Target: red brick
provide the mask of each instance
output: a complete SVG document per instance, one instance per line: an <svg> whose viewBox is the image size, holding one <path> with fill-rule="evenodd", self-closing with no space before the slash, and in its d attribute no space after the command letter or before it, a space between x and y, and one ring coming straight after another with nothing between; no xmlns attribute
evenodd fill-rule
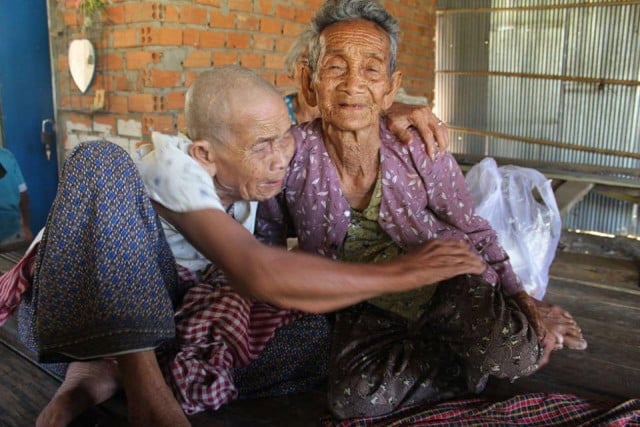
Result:
<svg viewBox="0 0 640 427"><path fill-rule="evenodd" d="M185 94L184 90L179 92L170 92L166 97L167 104L166 105L166 110L183 110L185 103Z"/></svg>
<svg viewBox="0 0 640 427"><path fill-rule="evenodd" d="M253 48L257 50L264 50L269 51L273 50L274 46L274 39L272 36L268 36L257 34L253 35Z"/></svg>
<svg viewBox="0 0 640 427"><path fill-rule="evenodd" d="M82 109L82 100L80 95L74 94L76 95L72 95L69 97L70 101L70 108L75 109L73 110L78 110Z"/></svg>
<svg viewBox="0 0 640 427"><path fill-rule="evenodd" d="M276 12L275 16L280 17L278 18L292 20L295 18L296 9L289 6L280 5L276 5Z"/></svg>
<svg viewBox="0 0 640 427"><path fill-rule="evenodd" d="M123 70L123 62L122 58L120 54L103 54L97 56L97 60L96 69L99 70Z"/></svg>
<svg viewBox="0 0 640 427"><path fill-rule="evenodd" d="M142 121L142 128L144 134L149 134L154 131L171 134L175 131L175 125L173 116L169 115L144 115Z"/></svg>
<svg viewBox="0 0 640 427"><path fill-rule="evenodd" d="M126 68L130 70L143 69L153 62L152 56L152 52L139 50L135 50L133 51L127 51L125 55L126 63Z"/></svg>
<svg viewBox="0 0 640 427"><path fill-rule="evenodd" d="M154 112L154 103L153 94L147 93L133 93L128 96L128 102L129 112Z"/></svg>
<svg viewBox="0 0 640 427"><path fill-rule="evenodd" d="M285 66L284 61L286 55L272 54L266 54L265 57L265 68L267 69L284 70Z"/></svg>
<svg viewBox="0 0 640 427"><path fill-rule="evenodd" d="M62 109L70 109L71 107L71 97L68 95L61 95L63 96L59 96L59 107Z"/></svg>
<svg viewBox="0 0 640 427"><path fill-rule="evenodd" d="M234 21L233 14L223 14L219 12L215 11L211 11L210 16L210 20L209 25L211 28L224 29L230 29L234 28Z"/></svg>
<svg viewBox="0 0 640 427"><path fill-rule="evenodd" d="M234 49L246 49L250 48L250 35L246 33L228 33L227 36L227 40L226 47Z"/></svg>
<svg viewBox="0 0 640 427"><path fill-rule="evenodd" d="M74 27L78 25L78 17L76 13L74 12L68 12L63 14L63 20L65 25L70 27Z"/></svg>
<svg viewBox="0 0 640 427"><path fill-rule="evenodd" d="M65 121L69 121L75 124L80 124L85 126L89 129L93 128L92 127L92 122L91 117L88 116L83 114L73 113L68 113Z"/></svg>
<svg viewBox="0 0 640 427"><path fill-rule="evenodd" d="M182 6L180 13L180 22L182 23L189 24L204 25L208 23L208 16L207 10L203 8L199 8L188 6Z"/></svg>
<svg viewBox="0 0 640 427"><path fill-rule="evenodd" d="M209 50L197 50L189 52L183 62L183 67L198 68L211 67L211 54Z"/></svg>
<svg viewBox="0 0 640 427"><path fill-rule="evenodd" d="M152 22L158 19L158 4L154 2L135 2L133 3L128 3L124 5L125 15L125 23L137 23Z"/></svg>
<svg viewBox="0 0 640 427"><path fill-rule="evenodd" d="M248 12L252 11L252 0L228 0L229 9L235 11L241 11Z"/></svg>
<svg viewBox="0 0 640 427"><path fill-rule="evenodd" d="M220 7L221 5L221 1L223 0L196 0L196 3L198 4L211 5L209 6Z"/></svg>
<svg viewBox="0 0 640 427"><path fill-rule="evenodd" d="M314 13L315 9L307 10L303 10L300 9L296 10L295 20L298 22L308 25L309 24Z"/></svg>
<svg viewBox="0 0 640 427"><path fill-rule="evenodd" d="M271 0L258 0L258 12L264 15L271 15L273 12L273 1Z"/></svg>
<svg viewBox="0 0 640 427"><path fill-rule="evenodd" d="M281 30L282 32L280 21L277 19L262 17L260 24L260 30L262 33L273 34L281 34Z"/></svg>
<svg viewBox="0 0 640 427"><path fill-rule="evenodd" d="M275 42L275 52L281 52L285 53L289 51L290 48L294 41L294 39L277 38Z"/></svg>
<svg viewBox="0 0 640 427"><path fill-rule="evenodd" d="M110 33L106 31L102 31L102 37L101 37L94 42L94 49L99 50L112 47L111 46L110 39Z"/></svg>
<svg viewBox="0 0 640 427"><path fill-rule="evenodd" d="M57 56L57 71L67 71L69 68L68 60L68 56L66 55L62 55L62 54Z"/></svg>
<svg viewBox="0 0 640 427"><path fill-rule="evenodd" d="M171 4L167 4L166 6L165 4L164 17L164 22L168 22L179 23L181 18L181 13L179 7L177 7Z"/></svg>
<svg viewBox="0 0 640 427"><path fill-rule="evenodd" d="M116 114L129 114L128 105L128 100L126 96L107 95L105 98L106 111Z"/></svg>
<svg viewBox="0 0 640 427"><path fill-rule="evenodd" d="M103 73L96 73L93 78L91 82L91 84L89 90L91 93L95 93L98 90L104 90L105 88L105 77Z"/></svg>
<svg viewBox="0 0 640 427"><path fill-rule="evenodd" d="M116 48L133 47L138 46L137 35L137 29L133 28L126 29L117 29L113 31L113 47Z"/></svg>
<svg viewBox="0 0 640 427"><path fill-rule="evenodd" d="M233 64L237 64L237 54L234 52L213 52L213 64L216 66Z"/></svg>
<svg viewBox="0 0 640 427"><path fill-rule="evenodd" d="M282 28L282 34L285 36L297 37L300 34L309 26L307 25L295 22L285 22Z"/></svg>
<svg viewBox="0 0 640 427"><path fill-rule="evenodd" d="M182 44L188 46L192 46L196 47L199 46L200 42L200 31L196 29L188 28L190 29L184 29L183 32L183 39Z"/></svg>
<svg viewBox="0 0 640 427"><path fill-rule="evenodd" d="M218 31L212 30L207 31L200 31L200 46L204 48L215 48L224 47L225 41L225 34Z"/></svg>
<svg viewBox="0 0 640 427"><path fill-rule="evenodd" d="M158 27L143 27L141 30L141 41L143 45L182 46L182 29L178 28Z"/></svg>
<svg viewBox="0 0 640 427"><path fill-rule="evenodd" d="M239 58L239 64L245 67L255 69L262 68L263 64L263 55L259 54L251 53L240 53Z"/></svg>
<svg viewBox="0 0 640 427"><path fill-rule="evenodd" d="M126 76L122 74L108 76L105 80L105 87L104 87L107 92L121 91L125 91L129 90L129 86L128 81Z"/></svg>
<svg viewBox="0 0 640 427"><path fill-rule="evenodd" d="M109 23L117 25L126 23L126 17L125 6L121 5L116 6L112 6L105 8L104 13Z"/></svg>
<svg viewBox="0 0 640 427"><path fill-rule="evenodd" d="M166 108L166 99L164 96L158 95L154 95L153 98L153 111L156 112L164 112Z"/></svg>
<svg viewBox="0 0 640 427"><path fill-rule="evenodd" d="M115 130L117 127L117 117L113 116L101 114L100 115L96 115L93 117L94 125L97 124L102 125L111 126L111 128Z"/></svg>
<svg viewBox="0 0 640 427"><path fill-rule="evenodd" d="M166 15L167 5L154 2L150 4L151 8L151 21L153 22L164 21L166 20ZM144 3L146 2L142 2L140 3Z"/></svg>
<svg viewBox="0 0 640 427"><path fill-rule="evenodd" d="M143 83L145 87L162 88L175 87L180 85L182 77L181 73L177 71L163 70L147 70L143 72Z"/></svg>
<svg viewBox="0 0 640 427"><path fill-rule="evenodd" d="M256 16L241 14L236 14L236 28L240 30L258 31L260 24L260 19Z"/></svg>

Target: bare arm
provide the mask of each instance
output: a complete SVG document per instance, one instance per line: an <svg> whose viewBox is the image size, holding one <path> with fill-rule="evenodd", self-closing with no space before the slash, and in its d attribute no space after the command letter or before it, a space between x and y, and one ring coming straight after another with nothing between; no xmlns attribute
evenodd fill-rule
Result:
<svg viewBox="0 0 640 427"><path fill-rule="evenodd" d="M416 128L426 147L429 157L433 158L436 152L436 144L440 151L447 151L449 147L448 131L446 125L437 117L433 113L429 107L425 106L413 105L398 103L394 103L386 112L386 122L388 127L396 136L400 140L406 144L411 142L412 136L408 129L412 126Z"/></svg>
<svg viewBox="0 0 640 427"><path fill-rule="evenodd" d="M484 265L478 256L471 252L466 242L431 242L412 252L387 263L366 265L340 262L301 252L289 252L281 248L270 247L259 242L243 227L223 212L215 210L203 210L184 213L176 213L154 204L158 212L181 231L189 241L207 257L225 269L231 284L239 293L282 307L312 312L325 312L348 306L384 293L405 291L465 273L482 273Z"/></svg>

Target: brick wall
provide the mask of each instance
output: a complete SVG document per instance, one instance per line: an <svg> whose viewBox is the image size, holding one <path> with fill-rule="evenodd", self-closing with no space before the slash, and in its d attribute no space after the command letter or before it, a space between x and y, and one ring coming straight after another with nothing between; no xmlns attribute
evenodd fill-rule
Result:
<svg viewBox="0 0 640 427"><path fill-rule="evenodd" d="M49 0L52 17L51 36L54 65L54 83L57 97L58 135L66 153L81 141L104 137L133 153L138 145L154 130L170 133L184 128L183 104L185 91L198 73L214 65L239 64L256 70L282 90L283 94L291 91L293 86L285 71L284 60L288 49L298 34L307 26L313 12L324 0L170 0L148 1L109 0L105 11L88 29L82 30L82 19L74 8L75 0ZM434 65L435 0L385 0L384 4L400 21L402 36L399 54L399 66L404 76L404 86L408 93L433 99ZM67 48L72 39L88 37L96 49L96 74L89 88L83 95L72 82L67 62Z"/></svg>

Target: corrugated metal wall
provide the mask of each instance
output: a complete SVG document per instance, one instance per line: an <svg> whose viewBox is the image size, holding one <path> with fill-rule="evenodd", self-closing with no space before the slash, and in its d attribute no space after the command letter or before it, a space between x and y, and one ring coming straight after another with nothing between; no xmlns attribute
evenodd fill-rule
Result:
<svg viewBox="0 0 640 427"><path fill-rule="evenodd" d="M438 0L436 79L436 112L452 127L453 151L495 156L640 169L640 1L502 0ZM563 219L563 228L599 231L614 234L633 234L638 232L638 205L591 193Z"/></svg>

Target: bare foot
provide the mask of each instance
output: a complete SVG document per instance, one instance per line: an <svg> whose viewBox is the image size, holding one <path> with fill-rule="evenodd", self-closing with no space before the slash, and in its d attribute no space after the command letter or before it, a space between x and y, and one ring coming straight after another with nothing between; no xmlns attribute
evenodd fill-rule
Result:
<svg viewBox="0 0 640 427"><path fill-rule="evenodd" d="M577 323L567 311L558 306L539 301L536 303L538 312L547 330L552 334L555 339L555 349L561 349L565 347L574 350L583 350L587 348L587 341L585 340Z"/></svg>
<svg viewBox="0 0 640 427"><path fill-rule="evenodd" d="M118 387L116 364L114 360L100 360L88 362L72 362L69 366L63 382L56 392L51 400L39 415L36 421L36 427L62 427L67 425L75 418L88 409L106 400L115 394Z"/></svg>
<svg viewBox="0 0 640 427"><path fill-rule="evenodd" d="M118 357L118 362L127 398L130 426L180 427L191 425L162 376L154 351L144 351L129 354Z"/></svg>

